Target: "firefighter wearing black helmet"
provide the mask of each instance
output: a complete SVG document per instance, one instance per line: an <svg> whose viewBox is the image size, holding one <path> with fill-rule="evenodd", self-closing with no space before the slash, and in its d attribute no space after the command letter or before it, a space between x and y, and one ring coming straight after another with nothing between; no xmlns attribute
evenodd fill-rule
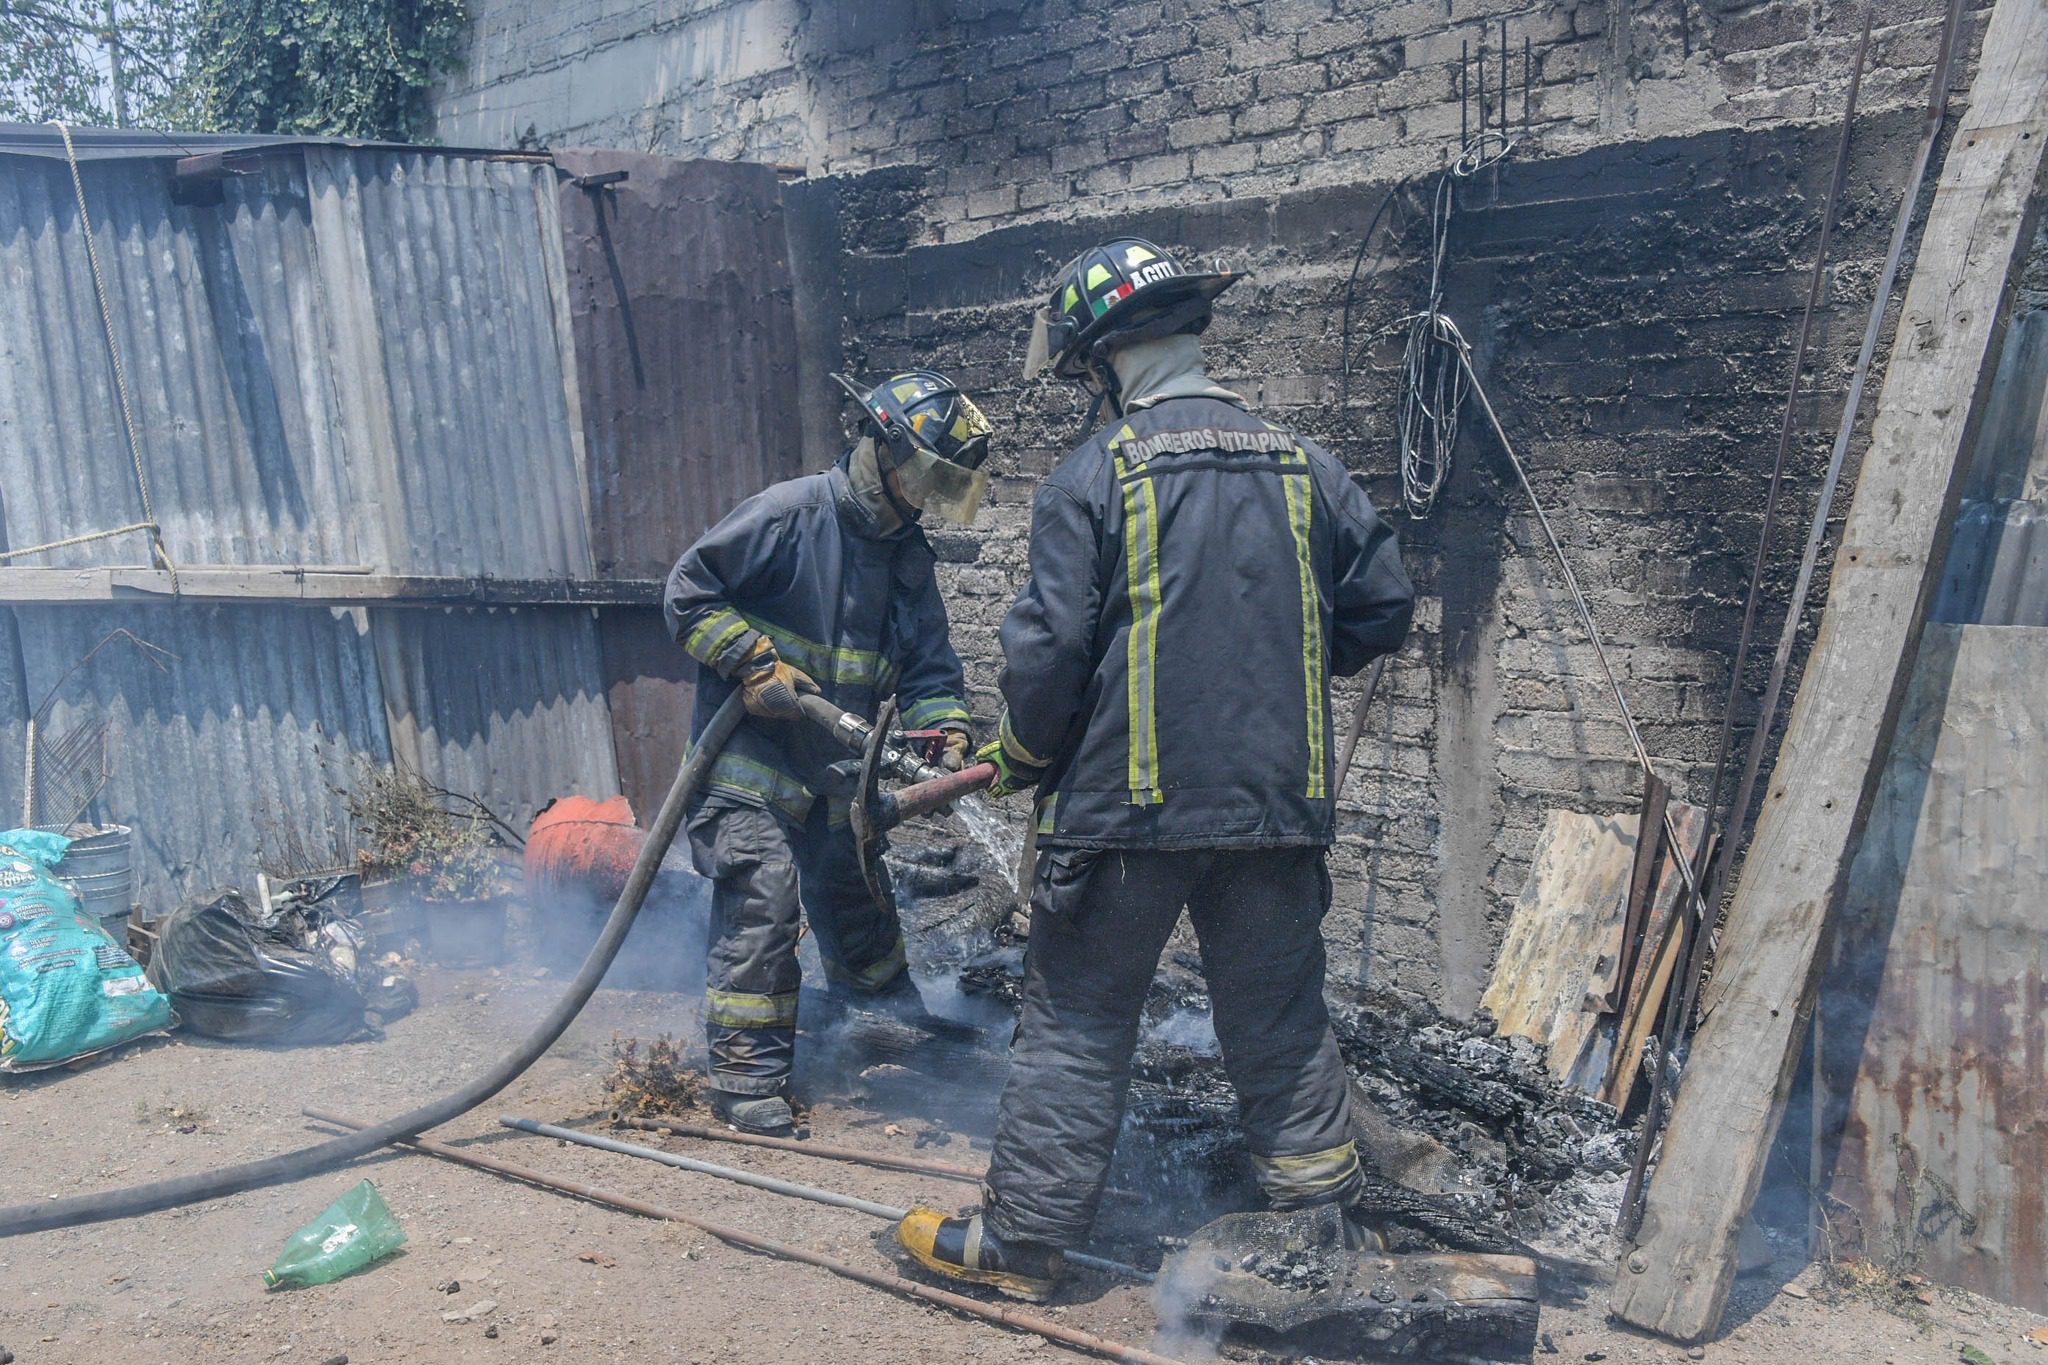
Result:
<svg viewBox="0 0 2048 1365"><path fill-rule="evenodd" d="M934 555L918 523L927 509L969 525L985 489L990 426L971 400L943 375L921 370L893 376L866 393L837 378L862 405L859 443L828 471L779 483L745 501L692 545L668 576L664 603L667 628L698 664L693 739L736 688L744 693L748 716L714 761L687 825L693 860L714 887L704 1013L713 1106L722 1118L752 1132L786 1132L793 1119L787 1095L795 1041L800 913L807 916L833 988L915 1014L923 1009L906 969L901 928L893 907L878 906L866 885L844 804L828 797L828 765L845 756L827 736L799 718L797 694L814 690L845 710L872 720L882 700L896 696L906 728L947 730L946 763L957 770L970 748L963 676L934 576Z"/></svg>
<svg viewBox="0 0 2048 1365"><path fill-rule="evenodd" d="M1304 436L1254 414L1239 396L1206 376L1198 337L1234 274L1189 272L1156 244L1126 237L1086 252L1063 270L1035 331L1027 366L1084 384L1113 415L1048 477L1034 501L1029 578L1002 627L1004 712L998 736L980 752L1002 772L995 794L1035 788L1038 841L1022 1009L980 1213L960 1218L914 1209L897 1236L926 1267L1027 1299L1047 1296L1061 1271L1060 1253L1088 1236L1122 1116L1141 1003L1166 939L1185 908L1199 937L1220 1042L1262 1191L1276 1207L1352 1201L1362 1177L1349 1129L1347 1084L1324 1004L1321 922L1331 900L1326 858L1335 822L1328 684L1401 645L1414 597L1393 536L1340 463Z"/></svg>

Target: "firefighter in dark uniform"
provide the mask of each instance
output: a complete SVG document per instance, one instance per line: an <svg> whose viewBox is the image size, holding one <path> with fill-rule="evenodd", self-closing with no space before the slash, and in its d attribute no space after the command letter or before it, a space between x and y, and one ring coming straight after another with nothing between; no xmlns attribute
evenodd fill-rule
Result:
<svg viewBox="0 0 2048 1365"><path fill-rule="evenodd" d="M798 694L817 691L837 706L869 720L893 693L906 728L947 730L945 766L958 770L971 747L963 678L934 574L934 554L918 522L927 509L969 525L984 491L990 426L969 398L941 374L918 370L894 376L866 394L838 379L863 406L858 444L828 471L779 483L742 503L683 554L666 582L667 628L699 665L693 738L737 687L749 714L713 763L687 826L695 866L714 883L704 1011L713 1106L722 1119L753 1133L784 1133L793 1123L788 1097L797 1017L800 902L834 988L918 1015L923 1007L907 971L899 916L875 903L863 877L844 799L832 800L827 768L846 753L798 712Z"/></svg>
<svg viewBox="0 0 2048 1365"><path fill-rule="evenodd" d="M1123 238L1086 253L1066 267L1040 320L1029 363L1085 385L1114 416L1048 477L1034 500L1029 579L1002 626L1004 712L998 736L978 754L1000 768L996 794L1036 787L1038 844L1022 1010L979 1214L956 1218L919 1208L898 1226L899 1241L927 1268L1036 1301L1052 1292L1065 1250L1084 1241L1096 1215L1122 1115L1142 1003L1164 945L1184 907L1198 936L1219 1038L1262 1192L1276 1208L1354 1200L1362 1178L1349 1127L1347 1080L1326 1012L1321 922L1331 901L1326 859L1335 821L1328 683L1401 646L1414 599L1393 535L1340 463L1307 438L1261 418L1205 374L1198 337L1232 274L1191 274L1153 243Z"/></svg>

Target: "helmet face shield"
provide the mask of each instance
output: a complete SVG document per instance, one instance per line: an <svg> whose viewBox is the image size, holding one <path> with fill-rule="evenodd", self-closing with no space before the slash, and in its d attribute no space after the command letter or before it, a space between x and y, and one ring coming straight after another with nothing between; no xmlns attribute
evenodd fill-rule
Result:
<svg viewBox="0 0 2048 1365"><path fill-rule="evenodd" d="M1051 363L1054 347L1051 336L1054 326L1062 326L1062 332L1066 330L1049 304L1036 310L1023 369L1023 379L1034 379Z"/></svg>
<svg viewBox="0 0 2048 1365"><path fill-rule="evenodd" d="M992 427L980 409L963 393L955 392L952 412L918 411L911 416L906 450L895 466L903 496L914 505L935 512L962 526L972 524L988 483L987 458Z"/></svg>
<svg viewBox="0 0 2048 1365"><path fill-rule="evenodd" d="M946 460L921 447L913 447L906 460L896 466L898 484L904 499L917 507L936 513L961 526L972 525L987 488L989 473L986 467L969 468Z"/></svg>
<svg viewBox="0 0 2048 1365"><path fill-rule="evenodd" d="M897 374L865 395L841 375L832 377L861 402L883 469L895 471L901 499L918 508L934 511L961 525L970 525L988 484L986 465L993 427L977 405L951 381L929 370Z"/></svg>

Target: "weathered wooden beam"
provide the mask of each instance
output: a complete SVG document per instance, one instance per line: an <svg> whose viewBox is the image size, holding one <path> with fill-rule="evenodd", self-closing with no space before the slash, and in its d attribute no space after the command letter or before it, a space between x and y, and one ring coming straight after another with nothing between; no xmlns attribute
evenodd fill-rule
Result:
<svg viewBox="0 0 2048 1365"><path fill-rule="evenodd" d="M2040 208L2042 153L2048 141L2048 0L1998 0L1986 30L1969 109L1947 152L1898 326L1893 352L1836 562L1828 601L1724 931L1705 1014L1667 1132L1642 1227L1618 1270L1611 1306L1621 1320L1681 1341L1699 1340L1717 1328L1737 1267L1736 1244L1776 1132L1812 1001L1819 953L1879 782L1962 490L1981 397L1993 377L2020 259Z"/></svg>
<svg viewBox="0 0 2048 1365"><path fill-rule="evenodd" d="M646 605L660 602L663 585L657 580L583 581L377 574L351 566L192 566L179 569L175 594L168 571L145 568L0 568L0 604L53 605L289 602L312 606L409 606Z"/></svg>

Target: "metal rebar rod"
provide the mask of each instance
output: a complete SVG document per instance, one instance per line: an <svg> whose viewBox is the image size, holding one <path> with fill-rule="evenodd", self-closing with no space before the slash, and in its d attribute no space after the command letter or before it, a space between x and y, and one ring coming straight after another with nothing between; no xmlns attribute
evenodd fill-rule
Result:
<svg viewBox="0 0 2048 1365"><path fill-rule="evenodd" d="M617 1117L612 1120L616 1125L650 1132L778 1150L821 1159L863 1164L979 1185L986 1179L986 1169L921 1158L906 1157L804 1140L767 1137L741 1132L736 1129L713 1127L664 1118ZM1106 1199L1143 1203L1146 1197L1134 1191L1113 1187L1104 1190Z"/></svg>
<svg viewBox="0 0 2048 1365"><path fill-rule="evenodd" d="M843 1208L894 1221L904 1218L908 1210L813 1186L806 1185L577 1130L505 1114L497 1120L502 1126L614 1153L655 1161L672 1167L826 1205Z"/></svg>
<svg viewBox="0 0 2048 1365"><path fill-rule="evenodd" d="M400 1137L391 1144L646 1217L678 1223L740 1248L821 1268L851 1280L1035 1335L1079 1350L1140 1365L1185 1365L1181 1361L1075 1328L1006 1305L973 1299L889 1273L869 1270L825 1254L710 1221L581 1182L555 1177L540 1171L421 1137ZM322 1110L305 1109L306 1117L347 1129L362 1131L366 1123Z"/></svg>
<svg viewBox="0 0 2048 1365"><path fill-rule="evenodd" d="M1367 713L1383 678L1389 656L1383 654L1373 661L1343 741L1337 766L1335 782L1331 789L1333 796L1340 797L1365 723Z"/></svg>
<svg viewBox="0 0 2048 1365"><path fill-rule="evenodd" d="M627 1156L655 1161L668 1166L731 1181L791 1197L856 1211L898 1223L911 1211L812 1186L805 1185L576 1130L508 1115L499 1118L500 1125L530 1133ZM1081 1252L1068 1251L1062 1254L1068 1263L1143 1283L1151 1283L1157 1277L1140 1267Z"/></svg>
<svg viewBox="0 0 2048 1365"><path fill-rule="evenodd" d="M882 1168L928 1175L978 1185L986 1174L983 1170L939 1161L873 1152L811 1141L769 1137L658 1118L627 1117L614 1120L620 1125L638 1130L789 1152L818 1158L866 1164Z"/></svg>

